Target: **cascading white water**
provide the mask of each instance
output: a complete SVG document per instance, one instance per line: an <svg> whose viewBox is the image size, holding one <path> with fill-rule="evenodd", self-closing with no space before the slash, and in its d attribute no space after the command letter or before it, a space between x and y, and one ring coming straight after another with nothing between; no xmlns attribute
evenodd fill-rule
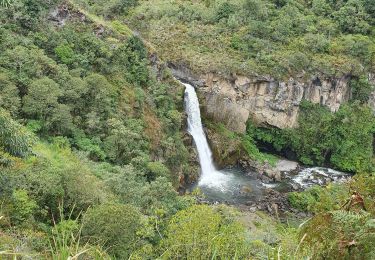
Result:
<svg viewBox="0 0 375 260"><path fill-rule="evenodd" d="M198 151L199 158L201 169L201 175L198 184L208 200L213 201L235 203L246 203L250 201L257 201L264 196L264 186L284 192L295 189L296 184L303 189L315 184L324 185L330 182L344 181L347 177L343 178L343 173L338 172L325 168L312 168L306 169L295 175L291 173L285 173L287 177L280 183L263 183L256 175L246 174L240 169L236 168L229 168L219 171L215 168L212 157L212 153L209 146L202 125L198 97L192 85L181 83L185 85L185 110L188 116L188 131L192 136Z"/></svg>
<svg viewBox="0 0 375 260"><path fill-rule="evenodd" d="M194 87L189 84L182 83L185 85L185 109L187 113L188 117L188 131L192 136L198 151L199 158L201 169L201 176L198 185L203 186L207 186L213 188L218 188L224 190L230 178L230 176L224 174L216 170L212 157L212 153L208 144L202 125L199 104L198 98L195 91Z"/></svg>

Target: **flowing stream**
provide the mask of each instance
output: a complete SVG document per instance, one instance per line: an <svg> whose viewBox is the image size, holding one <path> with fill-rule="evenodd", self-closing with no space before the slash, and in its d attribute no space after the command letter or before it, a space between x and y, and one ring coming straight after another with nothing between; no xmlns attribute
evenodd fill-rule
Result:
<svg viewBox="0 0 375 260"><path fill-rule="evenodd" d="M186 83L182 83L185 87L185 110L188 116L188 131L193 138L198 152L201 169L201 173L199 181L195 186L199 187L205 195L208 200L213 201L227 202L232 204L243 203L250 201L254 201L262 197L266 188L270 188L284 192L289 190L296 186L302 189L307 188L313 185L324 185L332 181L336 181L345 180L349 175L326 168L306 168L296 174L285 173L285 177L282 182L269 184L264 183L254 175L245 174L241 169L235 168L228 168L221 170L217 170L214 164L212 154L202 125L200 112L199 101L194 87Z"/></svg>

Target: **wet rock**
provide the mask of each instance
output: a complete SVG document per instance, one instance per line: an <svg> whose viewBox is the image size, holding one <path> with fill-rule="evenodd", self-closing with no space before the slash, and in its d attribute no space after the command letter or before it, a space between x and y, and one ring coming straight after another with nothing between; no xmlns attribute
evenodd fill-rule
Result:
<svg viewBox="0 0 375 260"><path fill-rule="evenodd" d="M291 180L293 185L293 183L304 189L305 189L314 185L326 185L331 182L341 182L347 180L352 176L350 174L342 172L328 168L320 167L314 167L312 168L305 168L298 172L298 174L288 176Z"/></svg>
<svg viewBox="0 0 375 260"><path fill-rule="evenodd" d="M295 183L291 183L291 185L292 189L296 191L300 189L300 186L299 185Z"/></svg>
<svg viewBox="0 0 375 260"><path fill-rule="evenodd" d="M220 167L224 167L236 165L241 158L243 154L242 148L240 141L226 138L215 131L211 129L206 129L206 133L209 144L212 151L214 160L216 164Z"/></svg>
<svg viewBox="0 0 375 260"><path fill-rule="evenodd" d="M194 73L185 66L182 64L178 64L168 63L168 66L172 72L173 75L177 78L194 86L200 87L204 86L204 81L201 79L199 79L199 76L194 74Z"/></svg>
<svg viewBox="0 0 375 260"><path fill-rule="evenodd" d="M240 190L240 193L243 194L251 193L252 192L252 188L251 187L246 185L247 186L242 186Z"/></svg>
<svg viewBox="0 0 375 260"><path fill-rule="evenodd" d="M265 175L261 175L260 178L261 179L263 183L267 184L271 182L272 180L272 179Z"/></svg>
<svg viewBox="0 0 375 260"><path fill-rule="evenodd" d="M270 165L270 164L266 162L264 163L257 161L248 159L248 160L243 159L239 161L240 165L244 168L250 170L248 175L255 173L259 174L259 178L265 181L265 183L269 183L272 181L281 181L282 177L281 172L275 168Z"/></svg>
<svg viewBox="0 0 375 260"><path fill-rule="evenodd" d="M276 163L276 164L275 168L281 172L289 172L294 171L298 169L299 165L298 163L293 161L282 159Z"/></svg>

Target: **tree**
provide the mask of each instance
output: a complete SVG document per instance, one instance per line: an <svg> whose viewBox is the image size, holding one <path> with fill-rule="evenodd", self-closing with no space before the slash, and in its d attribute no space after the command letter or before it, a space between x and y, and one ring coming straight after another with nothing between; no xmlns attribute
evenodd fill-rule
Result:
<svg viewBox="0 0 375 260"><path fill-rule="evenodd" d="M51 224L52 216L56 221L60 216L60 211L59 206L63 210L63 214L69 215L74 218L80 215L83 210L106 201L109 196L103 182L99 181L92 173L87 165L76 157L68 148L55 145L50 145L38 144L32 149L37 155L27 162L24 161L19 163L18 167L1 168L0 175L0 194L5 198L11 196L13 190L25 190L30 198L37 203L38 207L35 211L34 218L38 221Z"/></svg>
<svg viewBox="0 0 375 260"><path fill-rule="evenodd" d="M73 128L72 117L70 113L70 108L66 105L59 103L59 99L63 93L57 83L51 79L44 77L44 78L33 81L29 88L28 93L23 99L23 111L33 119L39 120L42 126L42 130L49 131L53 134L66 134Z"/></svg>
<svg viewBox="0 0 375 260"><path fill-rule="evenodd" d="M375 21L375 2L372 0L364 0L364 5L363 5L365 9L372 19L374 20L372 22L374 25Z"/></svg>
<svg viewBox="0 0 375 260"><path fill-rule="evenodd" d="M312 10L316 15L321 16L326 16L331 14L332 12L331 6L327 2L326 0L313 0L312 3Z"/></svg>
<svg viewBox="0 0 375 260"><path fill-rule="evenodd" d="M35 141L35 137L25 128L21 125L14 121L7 112L0 108L0 152L2 149L15 156L19 156L23 157L28 155L31 153L31 149Z"/></svg>
<svg viewBox="0 0 375 260"><path fill-rule="evenodd" d="M37 207L37 205L35 201L29 198L27 191L23 190L14 190L12 196L12 202L11 219L15 224L19 224L27 220L32 216L33 212Z"/></svg>
<svg viewBox="0 0 375 260"><path fill-rule="evenodd" d="M143 125L141 121L134 119L129 120L125 123L117 119L111 119L107 122L109 133L104 142L105 151L110 159L114 162L121 164L128 164L134 158L142 154L142 151L148 150L148 143L145 139L144 135L142 135L143 131Z"/></svg>
<svg viewBox="0 0 375 260"><path fill-rule="evenodd" d="M56 82L46 76L41 79L35 80L30 86L28 90L28 94L23 98L23 104L24 102L23 111L29 115L33 118L46 121L52 114L59 104L58 99L62 94L60 87Z"/></svg>
<svg viewBox="0 0 375 260"><path fill-rule="evenodd" d="M147 165L147 169L149 172L148 176L150 180L154 180L158 177L166 177L167 179L170 178L170 171L162 162L156 161L154 162L149 162Z"/></svg>
<svg viewBox="0 0 375 260"><path fill-rule="evenodd" d="M0 66L4 67L9 71L9 75L16 84L19 89L21 95L27 94L28 90L27 88L32 84L35 79L39 79L44 76L52 78L55 71L56 73L57 66L56 62L51 59L45 55L43 50L39 49L34 46L28 47L29 48L19 45L14 47L6 49L0 57Z"/></svg>
<svg viewBox="0 0 375 260"><path fill-rule="evenodd" d="M264 1L258 0L246 0L244 4L244 6L245 10L249 13L250 19L254 19L265 20L268 18L269 14L272 10L272 7Z"/></svg>
<svg viewBox="0 0 375 260"><path fill-rule="evenodd" d="M217 7L215 18L216 16L216 21L219 21L223 19L228 19L231 14L235 12L235 5L232 4L227 2L224 2Z"/></svg>
<svg viewBox="0 0 375 260"><path fill-rule="evenodd" d="M97 74L92 74L85 78L87 89L86 94L84 100L81 105L81 112L85 117L86 122L85 126L87 133L93 134L102 130L103 125L114 112L117 99L115 87L111 84L108 81L103 75Z"/></svg>
<svg viewBox="0 0 375 260"><path fill-rule="evenodd" d="M115 52L113 56L114 58L114 62L118 67L121 71L125 71L125 75L127 79L130 83L134 83L140 86L147 86L149 79L149 72L147 66L148 62L147 55L147 51L141 39L136 36L132 36L126 43L118 48Z"/></svg>
<svg viewBox="0 0 375 260"><path fill-rule="evenodd" d="M18 88L16 86L9 78L5 73L0 73L0 107L1 107L9 111L12 116L16 116L18 113L21 105L21 101L20 101Z"/></svg>
<svg viewBox="0 0 375 260"><path fill-rule="evenodd" d="M153 215L156 211L161 210L167 215L169 216L175 213L180 209L186 206L183 199L179 197L177 193L172 185L167 178L163 177L159 177L154 181L153 181L147 185L144 185L142 189L142 194L140 204L146 214Z"/></svg>
<svg viewBox="0 0 375 260"><path fill-rule="evenodd" d="M55 48L55 53L57 56L61 61L62 62L68 65L71 65L75 60L75 54L72 48L67 44L61 44Z"/></svg>
<svg viewBox="0 0 375 260"><path fill-rule="evenodd" d="M289 139L293 150L297 153L299 160L306 164L323 164L330 153L332 149L332 144L335 140L331 138L332 132L331 126L332 116L331 112L326 107L322 107L318 104L312 104L304 101L298 120L299 125L298 129L289 131L290 134Z"/></svg>
<svg viewBox="0 0 375 260"><path fill-rule="evenodd" d="M335 19L341 27L344 32L353 33L359 33L366 34L370 31L370 26L368 22L369 20L369 16L364 9L362 0L350 0L337 11L333 13Z"/></svg>
<svg viewBox="0 0 375 260"><path fill-rule="evenodd" d="M357 102L351 105L343 105L335 115L335 117L332 123L333 133L335 144L331 159L331 162L336 166L343 170L357 172L365 172L370 171L372 167L373 149L373 136L375 129L375 121L372 110L366 106L362 106Z"/></svg>
<svg viewBox="0 0 375 260"><path fill-rule="evenodd" d="M0 5L1 5L5 7L7 7L11 5L14 1L15 0L2 0L0 1Z"/></svg>
<svg viewBox="0 0 375 260"><path fill-rule="evenodd" d="M138 4L138 0L117 0L117 3L112 7L108 10L114 14L126 14L129 12L130 8L135 6Z"/></svg>
<svg viewBox="0 0 375 260"><path fill-rule="evenodd" d="M360 76L360 77L355 79L355 78L350 81L350 86L352 91L353 99L358 100L363 104L367 103L369 99L370 95L374 88L375 87L371 84L366 76Z"/></svg>

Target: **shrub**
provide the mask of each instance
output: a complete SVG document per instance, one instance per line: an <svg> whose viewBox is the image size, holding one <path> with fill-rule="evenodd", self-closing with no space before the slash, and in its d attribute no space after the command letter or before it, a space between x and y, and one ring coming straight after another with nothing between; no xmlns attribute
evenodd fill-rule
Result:
<svg viewBox="0 0 375 260"><path fill-rule="evenodd" d="M150 180L154 180L158 177L163 177L170 178L170 171L163 163L159 162L150 162L147 164L147 168L149 171L149 176L148 176Z"/></svg>
<svg viewBox="0 0 375 260"><path fill-rule="evenodd" d="M34 211L37 207L37 206L36 202L29 197L27 191L23 190L14 190L12 196L12 208L10 218L11 216L11 221L15 224L20 224L30 219L31 216L33 215Z"/></svg>
<svg viewBox="0 0 375 260"><path fill-rule="evenodd" d="M136 248L139 241L139 238L137 234L142 227L141 220L142 217L138 210L132 206L124 204L104 204L88 209L84 217L82 234L90 241L96 240L98 244L107 249L108 253L119 259L128 259L132 251Z"/></svg>
<svg viewBox="0 0 375 260"><path fill-rule="evenodd" d="M162 243L162 252L161 257L168 258L198 259L196 258L211 259L217 258L222 259L230 259L232 258L243 259L249 256L249 252L247 248L244 228L238 223L232 219L224 217L224 214L220 214L220 210L204 205L197 205L178 212L169 222L167 227L166 236Z"/></svg>
<svg viewBox="0 0 375 260"><path fill-rule="evenodd" d="M72 64L75 60L75 55L73 49L67 44L61 44L55 48L55 52L58 58L64 63L68 65Z"/></svg>
<svg viewBox="0 0 375 260"><path fill-rule="evenodd" d="M219 21L222 19L226 19L229 18L230 14L234 13L235 11L235 6L232 4L228 2L225 2L218 6L218 7L216 11L216 20Z"/></svg>

